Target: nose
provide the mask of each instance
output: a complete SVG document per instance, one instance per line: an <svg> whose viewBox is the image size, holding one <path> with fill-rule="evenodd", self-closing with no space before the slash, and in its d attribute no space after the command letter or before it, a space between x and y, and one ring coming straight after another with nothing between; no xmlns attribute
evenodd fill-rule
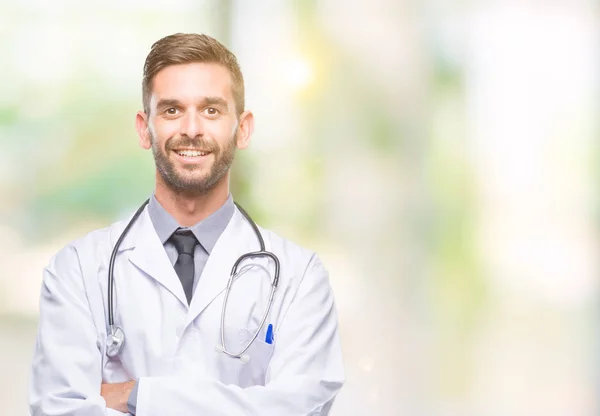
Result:
<svg viewBox="0 0 600 416"><path fill-rule="evenodd" d="M202 118L194 111L189 111L181 118L180 133L182 136L186 136L190 138L195 138L203 135L203 127Z"/></svg>

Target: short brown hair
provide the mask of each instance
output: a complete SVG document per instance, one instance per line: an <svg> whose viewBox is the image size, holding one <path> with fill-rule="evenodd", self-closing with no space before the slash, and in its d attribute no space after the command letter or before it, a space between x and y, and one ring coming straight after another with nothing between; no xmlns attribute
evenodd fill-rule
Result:
<svg viewBox="0 0 600 416"><path fill-rule="evenodd" d="M178 33L162 38L153 44L144 64L142 88L144 111L149 114L149 103L152 89L153 79L158 72L166 67L173 65L199 62L206 63L215 63L223 65L230 73L232 80L232 89L238 117L244 110L245 103L244 92L244 80L236 56L217 40L205 34L190 34Z"/></svg>

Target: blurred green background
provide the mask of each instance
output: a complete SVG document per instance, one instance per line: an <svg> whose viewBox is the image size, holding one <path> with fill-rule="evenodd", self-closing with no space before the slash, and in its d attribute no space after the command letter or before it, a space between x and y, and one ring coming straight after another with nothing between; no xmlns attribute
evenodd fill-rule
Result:
<svg viewBox="0 0 600 416"><path fill-rule="evenodd" d="M280 0L276 1L158 0L53 1L29 0L20 2L0 1L0 257L0 401L5 415L26 416L26 391L35 334L42 269L56 251L73 239L128 215L153 190L153 156L138 147L133 118L141 105L142 64L153 42L174 32L202 32L217 37L238 55L247 83L247 106L255 112L256 129L251 148L237 155L232 184L232 195L264 226L319 252L329 269L339 311L347 379L332 415L598 415L598 229L599 211L598 128L600 56L598 2L589 1L536 1Z"/></svg>

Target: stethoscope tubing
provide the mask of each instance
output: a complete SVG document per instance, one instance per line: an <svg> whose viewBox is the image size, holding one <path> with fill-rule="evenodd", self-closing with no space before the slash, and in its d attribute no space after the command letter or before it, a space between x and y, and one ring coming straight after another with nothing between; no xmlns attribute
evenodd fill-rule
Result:
<svg viewBox="0 0 600 416"><path fill-rule="evenodd" d="M123 240L137 219L141 214L149 202L148 198L138 209L121 234L114 247L110 257L108 273L108 322L111 329L114 327L114 308L113 304L114 288L114 266L119 248Z"/></svg>
<svg viewBox="0 0 600 416"><path fill-rule="evenodd" d="M280 262L277 256L270 252L265 250L264 240L261 233L256 224L245 210L235 202L235 205L251 226L258 240L260 247L260 251L252 252L244 254L237 259L232 268L225 291L221 315L221 326L220 330L221 344L220 350L228 356L235 358L242 358L243 354L247 351L258 336L264 326L274 300L274 295L278 285L280 272ZM255 332L253 336L240 353L233 353L228 350L225 344L225 321L226 309L231 287L238 273L237 269L241 262L248 258L256 258L259 257L267 257L273 260L275 267L275 275L271 282L271 288L267 308L258 328ZM118 250L123 240L133 225L144 210L150 199L147 199L137 210L119 237L114 247L109 260L107 298L108 296L108 322L110 330L110 335L114 348L108 348L111 352L107 354L111 357L118 355L124 341L124 333L122 329L115 326L114 321L114 267ZM116 334L119 334L120 341L115 339Z"/></svg>

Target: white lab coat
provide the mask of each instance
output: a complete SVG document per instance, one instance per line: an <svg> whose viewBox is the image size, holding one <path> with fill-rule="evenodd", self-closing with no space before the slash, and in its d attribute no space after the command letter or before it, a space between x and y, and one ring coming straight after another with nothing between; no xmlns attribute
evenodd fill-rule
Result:
<svg viewBox="0 0 600 416"><path fill-rule="evenodd" d="M267 323L247 353L250 360L246 363L217 351L215 346L220 345L220 319L224 289L235 260L241 255L258 249L258 242L250 226L237 209L210 255L189 308L181 284L154 229L146 208L121 244L115 265L115 323L124 329L126 341L118 359L111 359L106 355L107 321L107 278L109 258L114 245L126 224L126 220L93 232L67 246L54 256L44 271L40 303L40 321L32 368L29 397L31 416L114 416L123 414L108 408L100 394L101 382L116 383L135 379L139 381L137 407L137 416L217 416L259 415L263 416L326 415L344 381L344 375L334 302L327 272L316 255L262 228L266 248L279 256L281 264L280 281ZM255 267L239 278L234 285L228 301L225 329L228 350L237 352L257 327L266 308L270 289L270 280L262 269ZM274 344L264 342L268 323L274 324ZM272 261L260 259L245 262L264 265L273 273Z"/></svg>

